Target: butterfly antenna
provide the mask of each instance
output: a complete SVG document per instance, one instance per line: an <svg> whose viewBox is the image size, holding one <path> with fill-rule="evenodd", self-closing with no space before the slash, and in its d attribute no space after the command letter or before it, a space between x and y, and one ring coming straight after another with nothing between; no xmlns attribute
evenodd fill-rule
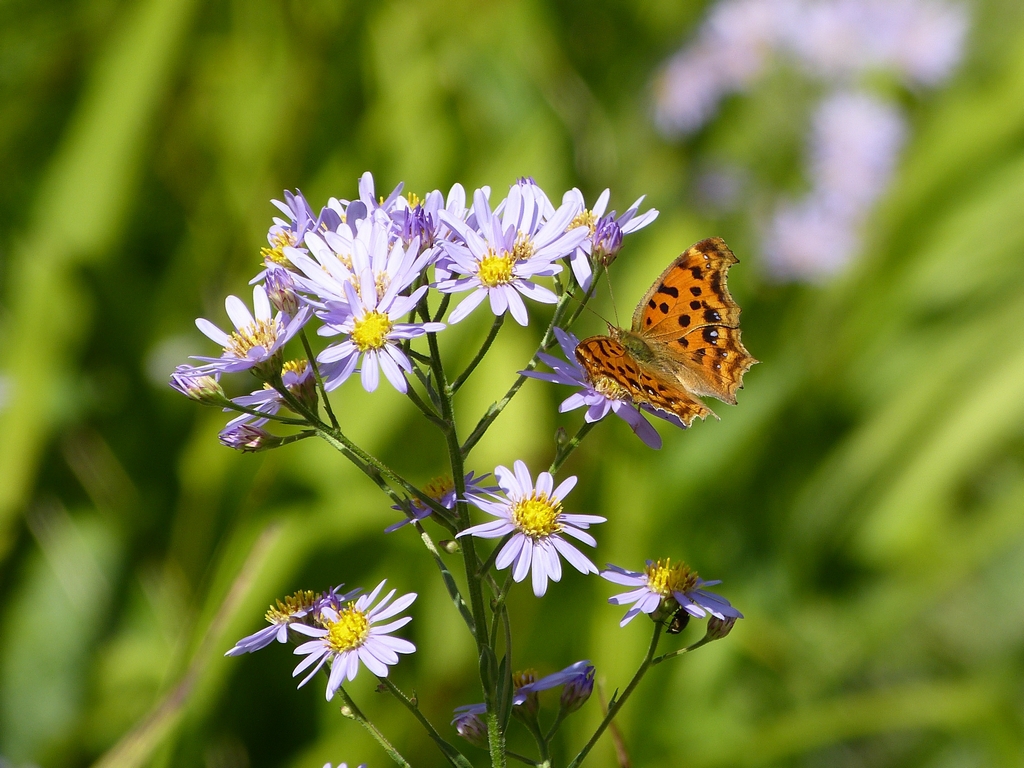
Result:
<svg viewBox="0 0 1024 768"><path fill-rule="evenodd" d="M617 304L614 297L612 286L612 282L610 278L610 273L605 272L609 291L609 295L613 306L613 311L616 322L616 327L621 327L617 310Z"/></svg>
<svg viewBox="0 0 1024 768"><path fill-rule="evenodd" d="M570 291L569 293L570 297L579 303L582 308L590 312L607 324L611 325L606 318L587 304L584 303L576 293Z"/></svg>

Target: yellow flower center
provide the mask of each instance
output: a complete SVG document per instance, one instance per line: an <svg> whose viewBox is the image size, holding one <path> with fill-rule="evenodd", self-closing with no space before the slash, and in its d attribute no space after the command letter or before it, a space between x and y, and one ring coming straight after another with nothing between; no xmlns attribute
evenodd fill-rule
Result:
<svg viewBox="0 0 1024 768"><path fill-rule="evenodd" d="M480 262L478 274L481 283L488 288L509 283L512 279L512 270L515 259L512 254L506 252L500 257L491 249Z"/></svg>
<svg viewBox="0 0 1024 768"><path fill-rule="evenodd" d="M529 498L523 499L514 504L511 511L513 520L520 531L532 538L542 538L558 532L563 528L558 521L562 509L560 502L551 500L544 492L538 495L535 490Z"/></svg>
<svg viewBox="0 0 1024 768"><path fill-rule="evenodd" d="M424 491L428 496L436 501L440 501L446 494L454 490L454 481L448 476L439 476L428 482L424 487Z"/></svg>
<svg viewBox="0 0 1024 768"><path fill-rule="evenodd" d="M421 200L416 193L411 192L406 195L406 198L410 208L414 208L421 203Z"/></svg>
<svg viewBox="0 0 1024 768"><path fill-rule="evenodd" d="M276 341L277 326L274 320L256 320L253 324L230 335L229 344L223 349L239 358L245 358L249 350L255 347L260 346L269 351Z"/></svg>
<svg viewBox="0 0 1024 768"><path fill-rule="evenodd" d="M289 372L294 373L297 375L303 375L308 367L308 361L305 359L293 359L295 360L290 360L284 363L283 368L283 372Z"/></svg>
<svg viewBox="0 0 1024 768"><path fill-rule="evenodd" d="M276 604L269 607L264 618L271 624L278 624L283 623L300 611L310 609L313 605L316 596L314 592L306 590L297 592L280 600L275 600Z"/></svg>
<svg viewBox="0 0 1024 768"><path fill-rule="evenodd" d="M527 260L532 257L534 250L534 245L528 235L520 232L513 246L512 257L514 261Z"/></svg>
<svg viewBox="0 0 1024 768"><path fill-rule="evenodd" d="M282 230L273 237L273 247L262 247L260 250L261 257L274 263L286 267L291 267L291 263L284 253L284 247L294 245L292 238L287 232Z"/></svg>
<svg viewBox="0 0 1024 768"><path fill-rule="evenodd" d="M535 669L530 668L525 670L513 673L512 678L514 689L518 689L525 685L536 682L538 673Z"/></svg>
<svg viewBox="0 0 1024 768"><path fill-rule="evenodd" d="M385 346L387 334L391 331L393 325L387 314L376 311L371 311L355 321L353 330L350 337L360 351L375 350Z"/></svg>
<svg viewBox="0 0 1024 768"><path fill-rule="evenodd" d="M685 563L679 562L673 565L670 559L659 560L645 568L648 588L664 597L669 597L675 592L686 593L696 585L698 574L690 569Z"/></svg>
<svg viewBox="0 0 1024 768"><path fill-rule="evenodd" d="M340 612L338 620L334 622L327 621L325 626L328 631L326 638L332 649L338 653L360 647L369 636L370 623L365 613L356 609L354 604L350 604Z"/></svg>
<svg viewBox="0 0 1024 768"><path fill-rule="evenodd" d="M597 219L591 210L584 210L571 221L566 230L569 231L578 227L583 226L587 226L592 236L596 230L596 225Z"/></svg>

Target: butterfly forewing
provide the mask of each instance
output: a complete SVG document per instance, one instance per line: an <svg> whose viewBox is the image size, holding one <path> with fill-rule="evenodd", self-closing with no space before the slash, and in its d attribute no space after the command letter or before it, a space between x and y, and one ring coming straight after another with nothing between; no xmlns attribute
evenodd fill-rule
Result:
<svg viewBox="0 0 1024 768"><path fill-rule="evenodd" d="M728 268L739 261L721 238L709 238L690 247L665 270L638 306L633 316L632 330L647 338L674 339L707 325L738 326L740 310L728 291L726 280Z"/></svg>
<svg viewBox="0 0 1024 768"><path fill-rule="evenodd" d="M599 391L614 399L628 399L638 405L645 404L655 409L674 414L688 427L696 416L702 418L712 414L710 410L672 379L632 357L620 342L608 336L594 336L581 341L577 346L575 352L577 359L584 369L592 385Z"/></svg>

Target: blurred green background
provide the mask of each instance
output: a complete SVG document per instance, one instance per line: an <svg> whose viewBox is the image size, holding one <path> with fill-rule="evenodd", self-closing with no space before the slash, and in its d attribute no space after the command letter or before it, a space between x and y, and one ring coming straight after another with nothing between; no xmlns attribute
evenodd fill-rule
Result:
<svg viewBox="0 0 1024 768"><path fill-rule="evenodd" d="M412 531L381 535L396 517L374 487L325 445L308 441L270 454L240 455L216 443L223 415L189 403L165 384L174 364L213 350L192 324L196 315L222 320L225 293L245 294L280 190L299 186L317 209L330 196L351 197L364 169L384 192L403 179L411 191L489 184L500 193L516 176L533 175L553 197L577 184L591 201L608 185L619 211L644 192L662 216L628 242L612 273L622 318L660 270L689 242L721 234L744 262L731 272L749 350L763 362L748 374L739 405L684 433L667 429L663 451L647 451L617 419L599 426L565 469L582 477L572 510L606 514L594 560L638 568L645 557L685 557L747 615L728 639L654 670L619 723L635 766L1016 766L1024 762L1024 10L1017 0L973 2L967 58L947 86L931 94L899 93L913 130L894 184L870 222L861 256L845 275L823 287L784 286L768 281L758 259L755 209L777 191L797 187L811 95L784 71L749 97L732 97L709 127L687 142L662 139L650 122L650 78L701 18L704 4L674 0L473 2L6 0L0 8L0 370L5 379L0 425L0 764L7 766L320 766L326 761L385 765L385 756L312 685L294 690L291 655L278 645L242 660L222 657L234 640L259 628L268 602L300 588L390 583L421 592L407 634L420 648L393 671L446 735L452 706L479 700L470 645ZM547 672L590 657L609 692L627 681L649 638L642 620L620 630L608 583L570 573L540 601L523 588L512 599L519 662ZM420 482L440 473L439 440L388 386L369 398L352 382L335 399L348 433ZM472 456L478 472L521 457L537 468L550 461L554 428L581 420L555 411L566 391L531 382ZM528 330L510 327L459 403L466 424L509 384L536 344L543 309ZM442 764L422 730L363 674L350 690L417 766ZM732 213L718 213L694 192L698 170L720 157L750 170L760 191ZM466 357L487 331L482 314L443 335L451 361ZM568 722L559 755L581 745L600 717L596 698ZM595 768L616 765L607 736L590 758ZM602 327L588 315L582 333Z"/></svg>

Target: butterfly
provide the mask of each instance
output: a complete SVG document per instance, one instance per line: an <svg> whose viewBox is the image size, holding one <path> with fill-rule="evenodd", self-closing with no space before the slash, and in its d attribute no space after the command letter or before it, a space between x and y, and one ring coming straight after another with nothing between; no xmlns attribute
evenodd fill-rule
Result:
<svg viewBox="0 0 1024 768"><path fill-rule="evenodd" d="M727 290L726 278L729 267L739 261L721 238L708 238L688 247L659 277L635 309L630 330L609 326L609 334L587 337L576 346L575 354L593 388L613 399L622 399L678 417L686 427L695 419L716 415L697 398L711 396L733 405L745 372L757 362L741 344L739 324L740 309Z"/></svg>

